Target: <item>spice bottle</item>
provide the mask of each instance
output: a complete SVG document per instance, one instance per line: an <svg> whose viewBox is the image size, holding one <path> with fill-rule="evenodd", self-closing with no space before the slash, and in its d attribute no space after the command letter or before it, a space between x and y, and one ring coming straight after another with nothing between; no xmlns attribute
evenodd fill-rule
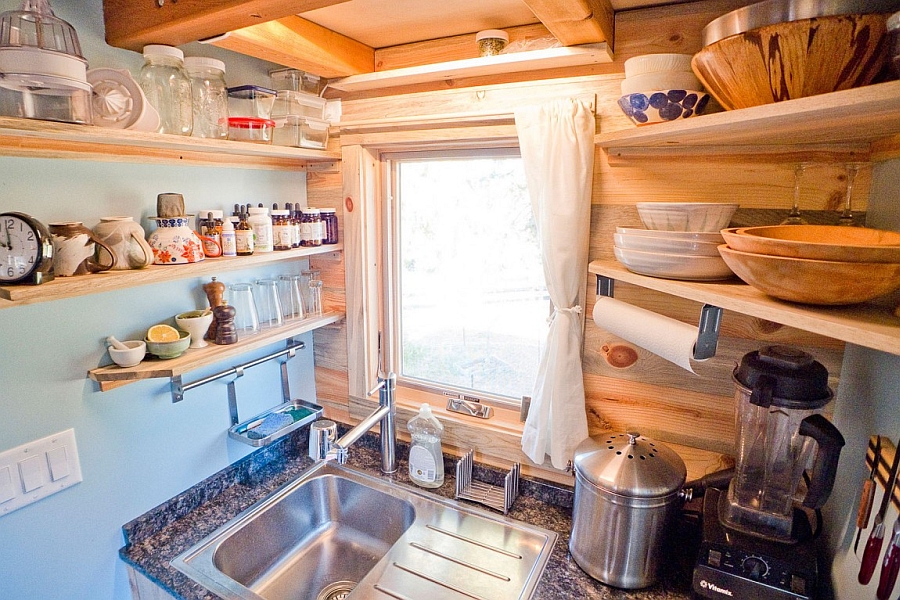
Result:
<svg viewBox="0 0 900 600"><path fill-rule="evenodd" d="M189 136L192 132L192 98L191 83L183 64L183 52L178 48L162 45L148 45L143 48L145 63L139 75L139 84L149 103L159 112L160 122L157 132Z"/></svg>
<svg viewBox="0 0 900 600"><path fill-rule="evenodd" d="M248 256L253 254L255 249L253 230L247 220L247 214L243 211L240 215L239 221L235 229L235 237L236 251L238 256Z"/></svg>
<svg viewBox="0 0 900 600"><path fill-rule="evenodd" d="M411 439L409 453L409 475L411 480L418 485L428 488L437 488L443 484L444 476L443 457L441 447L441 439L443 431L443 427L432 412L428 403L421 405L418 415L409 421L407 427L411 434Z"/></svg>
<svg viewBox="0 0 900 600"><path fill-rule="evenodd" d="M320 210L321 218L325 231L325 236L322 244L333 245L338 243L338 221L335 209L328 209L324 208Z"/></svg>
<svg viewBox="0 0 900 600"><path fill-rule="evenodd" d="M294 205L291 215L291 221L293 229L292 234L293 235L292 244L294 248L300 247L302 244L301 228L302 216L300 209L299 203Z"/></svg>
<svg viewBox="0 0 900 600"><path fill-rule="evenodd" d="M272 222L267 208L261 207L250 207L248 222L253 231L254 237L254 251L259 253L272 252L274 248L273 245L273 233Z"/></svg>
<svg viewBox="0 0 900 600"><path fill-rule="evenodd" d="M207 218L200 223L198 228L205 256L210 257L217 257L222 255L221 237L223 222L223 211L219 210L210 210L208 211L202 211L201 214L206 214Z"/></svg>
<svg viewBox="0 0 900 600"><path fill-rule="evenodd" d="M322 234L320 210L308 207L302 209L301 232L301 245L308 247L314 247L321 246L323 237Z"/></svg>
<svg viewBox="0 0 900 600"><path fill-rule="evenodd" d="M225 82L225 65L223 61L211 58L199 57L188 57L184 59L185 69L189 76L191 84L193 125L192 132L193 137L220 139L227 139L228 133L228 117L227 90Z"/></svg>
<svg viewBox="0 0 900 600"><path fill-rule="evenodd" d="M282 210L272 209L273 244L274 250L279 251L290 250L292 247L292 229L289 217L289 210L280 209Z"/></svg>
<svg viewBox="0 0 900 600"><path fill-rule="evenodd" d="M235 227L233 221L233 217L229 217L223 221L221 237L222 255L226 257L233 257L237 255L236 236Z"/></svg>

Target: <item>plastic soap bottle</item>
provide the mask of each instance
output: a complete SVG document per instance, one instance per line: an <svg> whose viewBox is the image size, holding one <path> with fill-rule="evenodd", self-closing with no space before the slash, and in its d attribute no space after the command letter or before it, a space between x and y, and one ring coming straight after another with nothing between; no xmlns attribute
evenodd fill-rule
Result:
<svg viewBox="0 0 900 600"><path fill-rule="evenodd" d="M409 421L407 427L412 437L409 454L409 475L412 481L418 485L428 488L436 488L442 486L444 479L444 468L441 444L443 426L432 413L430 406L426 403L421 405L418 415Z"/></svg>

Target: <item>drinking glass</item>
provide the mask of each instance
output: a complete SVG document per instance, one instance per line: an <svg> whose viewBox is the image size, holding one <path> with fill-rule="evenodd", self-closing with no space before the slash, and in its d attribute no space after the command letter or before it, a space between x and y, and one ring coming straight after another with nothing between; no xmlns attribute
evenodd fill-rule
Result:
<svg viewBox="0 0 900 600"><path fill-rule="evenodd" d="M320 279L320 270L316 269L310 269L302 271L301 293L303 293L305 302L304 307L306 316L318 316L322 314L322 307L321 292L322 282Z"/></svg>
<svg viewBox="0 0 900 600"><path fill-rule="evenodd" d="M253 291L253 286L249 283L234 283L229 286L228 291L228 304L234 307L235 311L234 326L239 336L242 334L251 334L259 332L259 321L257 309Z"/></svg>
<svg viewBox="0 0 900 600"><path fill-rule="evenodd" d="M264 328L277 327L283 325L283 318L282 307L280 301L277 280L269 278L265 279L260 279L256 281L258 297L258 306L260 327Z"/></svg>
<svg viewBox="0 0 900 600"><path fill-rule="evenodd" d="M285 319L304 318L304 300L301 288L303 281L302 275L291 275L285 274L279 276L278 282L283 315Z"/></svg>
<svg viewBox="0 0 900 600"><path fill-rule="evenodd" d="M853 188L856 176L859 170L865 163L852 162L845 164L847 176L847 180L845 196L844 208L840 217L838 225L847 226L854 226L855 224L853 220L852 205L851 206Z"/></svg>
<svg viewBox="0 0 900 600"><path fill-rule="evenodd" d="M787 218L782 221L781 224L792 225L807 224L807 221L801 217L799 206L800 194L800 189L801 179L805 170L812 164L808 163L798 163L794 169L794 180L793 203L791 209Z"/></svg>

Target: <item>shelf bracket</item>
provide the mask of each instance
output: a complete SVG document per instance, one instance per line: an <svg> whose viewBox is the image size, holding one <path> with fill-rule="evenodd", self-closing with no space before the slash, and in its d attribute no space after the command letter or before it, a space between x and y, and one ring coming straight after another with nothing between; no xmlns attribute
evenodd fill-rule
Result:
<svg viewBox="0 0 900 600"><path fill-rule="evenodd" d="M246 369L283 356L288 356L281 364L282 393L285 401L290 401L290 394L286 362L295 356L297 350L305 348L305 344L301 341L296 341L292 338L288 338L286 348L262 357L189 383L184 383L180 375L172 376L170 385L173 404L184 400L184 393L189 390L231 375L235 375L234 379L228 383L228 391L231 416L233 424L238 424L235 383L244 373Z"/></svg>
<svg viewBox="0 0 900 600"><path fill-rule="evenodd" d="M698 334L693 353L693 357L696 361L713 357L716 352L722 315L722 308L705 303L702 307L698 327ZM615 280L603 275L597 275L597 295L611 298L613 297Z"/></svg>

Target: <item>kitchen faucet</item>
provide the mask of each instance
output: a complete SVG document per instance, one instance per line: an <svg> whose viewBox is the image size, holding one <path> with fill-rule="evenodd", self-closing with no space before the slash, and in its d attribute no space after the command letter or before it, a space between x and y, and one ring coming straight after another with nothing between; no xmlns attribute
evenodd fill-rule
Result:
<svg viewBox="0 0 900 600"><path fill-rule="evenodd" d="M396 374L392 372L385 374L379 369L377 385L367 393L367 397L379 392L379 405L376 410L336 441L336 426L333 421L321 420L313 423L310 430L309 457L317 461L337 459L338 464L346 464L349 447L376 424L380 422L381 462L382 473L392 473L397 471L396 445L395 402Z"/></svg>

